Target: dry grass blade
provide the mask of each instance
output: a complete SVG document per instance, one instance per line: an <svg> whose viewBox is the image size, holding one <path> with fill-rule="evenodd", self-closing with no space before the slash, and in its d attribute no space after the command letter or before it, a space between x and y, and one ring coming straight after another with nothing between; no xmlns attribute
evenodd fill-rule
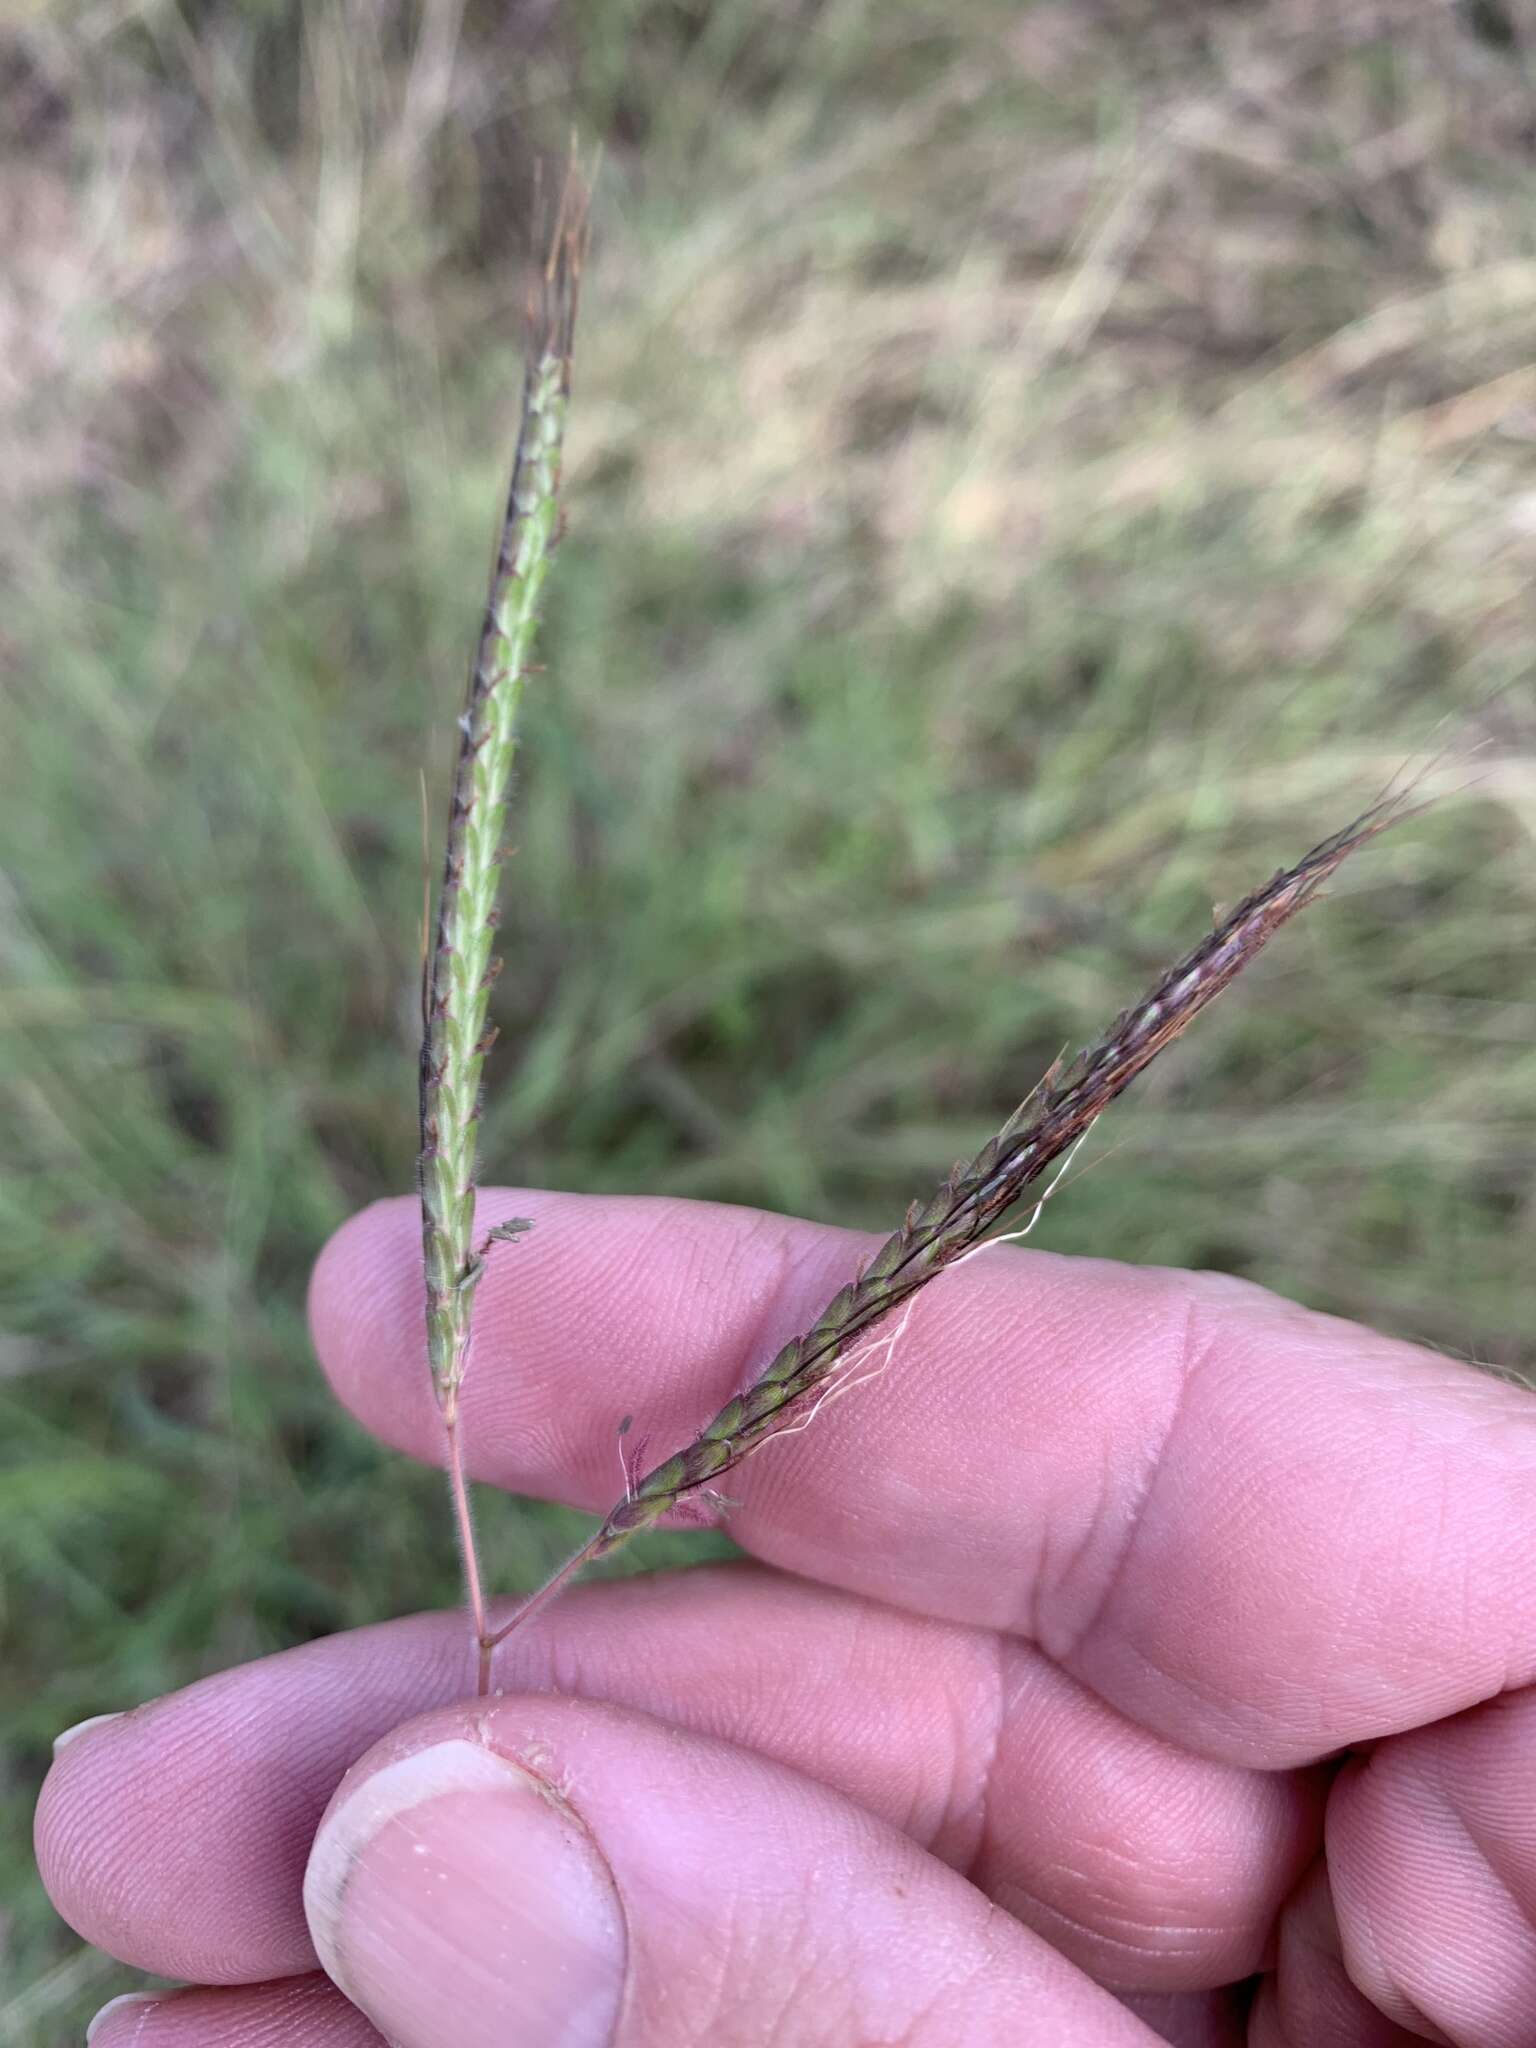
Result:
<svg viewBox="0 0 1536 2048"><path fill-rule="evenodd" d="M1080 1137L1104 1110L1265 947L1279 929L1317 897L1329 877L1356 851L1407 814L1404 795L1389 795L1243 900L1092 1045L1065 1067L1054 1068L974 1160L956 1168L927 1203L912 1205L905 1220L856 1277L834 1296L810 1330L786 1343L751 1386L731 1399L690 1444L635 1481L586 1545L500 1631L497 1642L545 1602L584 1564L609 1554L739 1464L774 1436L802 1422L810 1398L822 1392L851 1345L882 1318L961 1258Z"/></svg>
<svg viewBox="0 0 1536 2048"><path fill-rule="evenodd" d="M459 1428L459 1393L467 1367L474 1297L490 1244L473 1244L477 1142L483 1063L496 1033L488 1027L489 994L502 964L493 954L504 823L518 736L519 714L544 581L559 534L558 496L574 327L587 230L587 201L572 166L561 195L544 265L530 290L522 416L509 493L467 704L461 717L435 937L423 964L423 1042L420 1065L420 1181L429 1358L448 1441L448 1468L473 1623L481 1651L481 1687L487 1683L484 1599L471 1520Z"/></svg>

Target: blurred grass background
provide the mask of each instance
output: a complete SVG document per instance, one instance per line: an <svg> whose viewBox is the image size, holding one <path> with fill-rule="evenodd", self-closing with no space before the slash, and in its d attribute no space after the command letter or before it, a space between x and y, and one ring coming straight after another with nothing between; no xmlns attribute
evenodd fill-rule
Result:
<svg viewBox="0 0 1536 2048"><path fill-rule="evenodd" d="M436 815L516 412L521 240L534 160L577 128L606 147L569 465L571 516L530 713L486 1143L491 1177L743 1201L880 1226L982 1137L1062 1047L1091 1033L1229 902L1438 745L1483 746L1436 810L1373 850L1095 1134L1101 1164L1049 1209L1037 1237L1055 1248L1221 1267L1516 1374L1534 1363L1536 712L1529 681L1536 636L1536 17L1524 5L1153 4L1153 0L573 0L33 0L0 27L0 655L6 670L0 773L0 1803L0 2042L54 2048L127 1979L55 1923L27 1874L26 1817L55 1731L239 1659L455 1595L440 1483L376 1449L330 1407L307 1355L302 1292L318 1244L359 1203L411 1185L422 763ZM487 1519L487 1554L503 1589L533 1578L573 1519L510 1505Z"/></svg>

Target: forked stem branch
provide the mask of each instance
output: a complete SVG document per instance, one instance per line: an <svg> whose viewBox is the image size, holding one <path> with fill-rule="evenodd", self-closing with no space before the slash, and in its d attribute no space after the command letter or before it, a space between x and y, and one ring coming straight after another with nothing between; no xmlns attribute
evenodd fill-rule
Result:
<svg viewBox="0 0 1536 2048"><path fill-rule="evenodd" d="M482 1637L482 1648L487 1662L490 1655L513 1631L521 1626L552 1601L567 1583L589 1562L602 1553L602 1531L598 1531L581 1546L531 1595L520 1604L509 1619L493 1634Z"/></svg>

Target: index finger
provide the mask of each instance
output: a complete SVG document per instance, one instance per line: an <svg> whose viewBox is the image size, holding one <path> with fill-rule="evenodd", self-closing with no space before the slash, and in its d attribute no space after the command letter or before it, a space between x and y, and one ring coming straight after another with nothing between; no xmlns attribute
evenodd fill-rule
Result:
<svg viewBox="0 0 1536 2048"><path fill-rule="evenodd" d="M919 1295L870 1385L822 1408L809 1426L770 1443L732 1475L731 1535L764 1561L905 1607L1024 1635L1141 1724L1213 1757L1260 1766L1291 1764L1456 1711L1536 1675L1529 1593L1536 1567L1536 1404L1526 1392L1368 1330L1297 1308L1244 1281L997 1248L941 1277ZM622 1491L618 1422L630 1412L651 1461L677 1447L848 1279L872 1247L867 1237L752 1211L672 1200L485 1192L480 1222L530 1215L536 1228L493 1260L477 1294L475 1347L462 1407L471 1467L482 1480L601 1511ZM439 1463L443 1443L424 1356L418 1211L396 1200L354 1217L321 1255L311 1294L312 1324L321 1361L343 1401L385 1441Z"/></svg>

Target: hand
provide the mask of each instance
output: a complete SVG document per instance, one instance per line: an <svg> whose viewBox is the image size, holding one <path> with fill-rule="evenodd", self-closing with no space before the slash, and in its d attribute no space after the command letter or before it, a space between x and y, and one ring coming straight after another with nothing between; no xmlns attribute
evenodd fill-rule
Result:
<svg viewBox="0 0 1536 2048"><path fill-rule="evenodd" d="M499 1698L475 1704L463 1615L394 1621L219 1676L82 1733L62 1748L39 1807L39 1856L58 1907L85 1936L139 1967L209 1987L108 2010L93 2048L346 2048L385 2037L409 2048L898 2043L924 2048L1177 2042L1367 2048L1419 2039L1500 2048L1536 2041L1536 1660L1536 1404L1525 1391L1219 1276L1140 1270L1000 1247L925 1289L878 1385L853 1392L731 1475L732 1532L760 1562L578 1587L498 1652ZM464 1426L480 1478L604 1509L621 1489L616 1421L632 1408L654 1455L672 1448L852 1272L866 1243L849 1233L704 1204L517 1194L482 1197L482 1216L533 1215L533 1235L493 1263L481 1290ZM423 1366L416 1208L393 1201L355 1218L323 1253L311 1293L316 1346L340 1397L388 1443L433 1460L442 1440Z"/></svg>

